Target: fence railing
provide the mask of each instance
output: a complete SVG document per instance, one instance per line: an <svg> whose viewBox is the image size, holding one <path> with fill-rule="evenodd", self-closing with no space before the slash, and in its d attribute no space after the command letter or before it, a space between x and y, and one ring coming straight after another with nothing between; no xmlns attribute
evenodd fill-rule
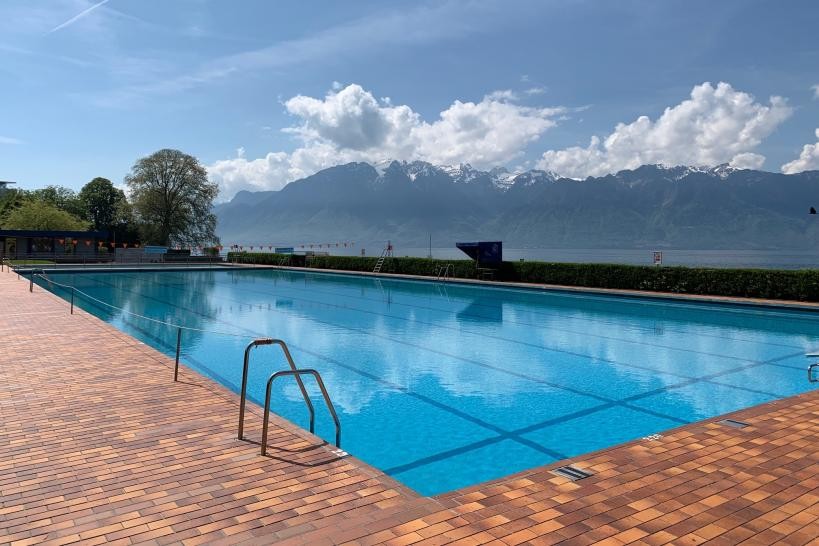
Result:
<svg viewBox="0 0 819 546"><path fill-rule="evenodd" d="M266 386L266 395L264 411L262 444L261 453L266 454L271 392L271 384L274 379L282 375L295 375L298 384L310 413L310 432L314 433L314 410L307 391L302 382L301 375L309 374L315 377L321 392L335 425L335 445L340 448L341 424L319 373L311 369L297 369L291 355L284 341L251 335L192 327L146 316L103 301L74 286L58 282L48 277L42 268L31 268L28 272L29 280L29 290L33 292L35 277L52 288L57 287L70 293L70 313L74 314L75 298L81 297L109 309L156 324L176 330L176 342L174 372L174 382L178 381L183 331L220 335L252 340L245 350L244 367L242 386L242 394L240 407L239 438L241 440L244 419L249 351L256 345L280 344L291 369L275 372L270 378ZM4 259L0 259L0 264L4 264Z"/></svg>
<svg viewBox="0 0 819 546"><path fill-rule="evenodd" d="M193 267L206 265L213 266L225 263L225 259L220 256L178 256L168 257L158 260L147 255L123 261L117 261L113 255L107 256L85 256L45 255L37 252L37 254L17 255L13 257L6 257L2 258L6 266L12 265L24 268L35 266L39 269L53 269L65 267L76 268L92 267L96 268L103 267L113 268L140 265L158 265L189 266Z"/></svg>
<svg viewBox="0 0 819 546"><path fill-rule="evenodd" d="M44 270L38 268L29 270L30 284L29 289L33 292L34 278L40 278L51 287L56 286L70 293L70 314L74 313L75 300L76 296L80 296L99 305L153 323L165 326L172 329L176 329L176 344L174 374L174 381L178 381L178 374L182 343L182 332L186 331L228 336L244 339L253 339L257 336L205 329L177 324L147 316L116 306L92 296L76 287L57 282L47 276Z"/></svg>

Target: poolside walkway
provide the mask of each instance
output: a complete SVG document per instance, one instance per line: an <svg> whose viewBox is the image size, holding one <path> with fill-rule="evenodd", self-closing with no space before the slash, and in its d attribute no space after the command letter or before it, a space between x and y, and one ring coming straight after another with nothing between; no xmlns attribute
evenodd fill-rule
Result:
<svg viewBox="0 0 819 546"><path fill-rule="evenodd" d="M380 472L317 442L316 438L277 418L271 423L272 457L260 457L257 443L236 440L237 396L184 367L178 384L172 381L172 360L82 311L69 316L66 302L37 287L30 295L27 281L2 272L0 286L0 544L270 543L327 544L354 541L363 544L525 543L552 544L809 544L819 536L819 390L731 415L751 426L737 429L710 421L573 459L572 464L595 472L593 476L574 483L554 475L546 467L436 498L421 498ZM258 440L261 410L252 408L246 435Z"/></svg>

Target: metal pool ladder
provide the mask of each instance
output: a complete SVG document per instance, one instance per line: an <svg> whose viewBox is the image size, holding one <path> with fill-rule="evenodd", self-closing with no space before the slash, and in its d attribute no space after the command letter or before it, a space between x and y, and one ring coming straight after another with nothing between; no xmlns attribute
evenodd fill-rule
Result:
<svg viewBox="0 0 819 546"><path fill-rule="evenodd" d="M454 265L450 263L448 264L439 266L436 273L437 280L441 280L442 278L445 280L449 277L451 277L451 269L454 269Z"/></svg>
<svg viewBox="0 0 819 546"><path fill-rule="evenodd" d="M819 362L816 362L809 365L807 369L808 381L812 383L819 382L819 377L815 378L813 370L815 369L819 369ZM807 358L819 358L819 353L811 353L806 355Z"/></svg>
<svg viewBox="0 0 819 546"><path fill-rule="evenodd" d="M246 348L244 354L238 430L238 440L243 439L246 398L250 353L253 348L264 345L279 345L282 350L289 365L290 369L276 372L271 375L267 381L263 423L263 429L261 445L261 454L266 455L268 425L272 383L277 377L286 376L294 376L296 380L310 415L310 422L309 429L311 433L315 433L315 411L301 377L303 375L311 375L315 377L325 402L335 424L336 436L335 446L340 448L340 441L341 427L337 414L318 371L311 369L298 369L286 344L283 340L267 338L253 340Z"/></svg>
<svg viewBox="0 0 819 546"><path fill-rule="evenodd" d="M333 419L335 427L335 443L336 447L340 448L340 441L341 428L339 420L319 372L313 369L295 369L278 371L271 375L267 382L266 390L261 447L261 455L266 455L267 441L272 384L277 377L294 375L299 383L301 375L313 375L317 382L327 407ZM311 412L311 432L313 432L312 419L312 409Z"/></svg>

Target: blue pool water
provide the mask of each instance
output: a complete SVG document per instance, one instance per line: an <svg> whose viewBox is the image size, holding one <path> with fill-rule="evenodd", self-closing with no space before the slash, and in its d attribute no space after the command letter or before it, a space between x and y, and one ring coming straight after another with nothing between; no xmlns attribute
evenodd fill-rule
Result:
<svg viewBox="0 0 819 546"><path fill-rule="evenodd" d="M183 363L237 391L241 382L242 352L251 337L270 336L286 340L299 367L312 367L322 374L343 426L342 448L424 494L437 494L670 429L687 423L809 390L804 353L819 347L819 322L814 314L723 305L677 303L655 299L638 299L370 278L357 276L268 270L51 274L55 281L74 285L96 298L136 313L197 328L238 334L245 337L185 332L183 339ZM167 354L175 352L176 331L79 298L77 305ZM249 386L250 398L261 403L266 377L287 365L277 348L264 346L253 353ZM292 378L274 384L273 411L306 428L307 412ZM332 443L334 430L317 391L307 379L317 412L317 433Z"/></svg>

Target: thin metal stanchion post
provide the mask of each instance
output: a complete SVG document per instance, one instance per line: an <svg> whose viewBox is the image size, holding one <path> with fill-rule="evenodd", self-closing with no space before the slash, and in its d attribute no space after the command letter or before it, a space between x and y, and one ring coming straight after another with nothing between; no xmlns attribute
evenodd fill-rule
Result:
<svg viewBox="0 0 819 546"><path fill-rule="evenodd" d="M74 308L75 290L73 286L71 290L70 310L70 314L74 315Z"/></svg>
<svg viewBox="0 0 819 546"><path fill-rule="evenodd" d="M181 327L177 329L177 338L176 353L174 373L174 382L178 381L179 361L180 357L181 341L182 331Z"/></svg>
<svg viewBox="0 0 819 546"><path fill-rule="evenodd" d="M33 292L34 276L33 268L31 269L30 270L30 292Z"/></svg>

